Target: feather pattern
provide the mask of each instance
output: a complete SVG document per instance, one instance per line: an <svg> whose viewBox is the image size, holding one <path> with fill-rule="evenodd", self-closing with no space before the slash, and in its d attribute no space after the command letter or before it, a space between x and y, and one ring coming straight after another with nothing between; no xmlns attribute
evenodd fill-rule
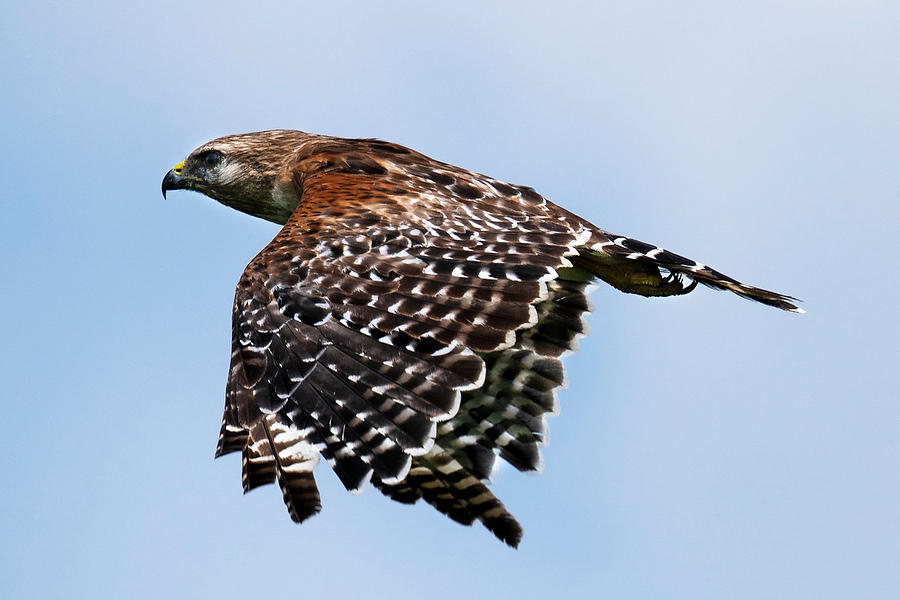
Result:
<svg viewBox="0 0 900 600"><path fill-rule="evenodd" d="M499 457L523 472L542 470L541 446L547 443L546 417L558 413L557 393L566 383L561 360L587 331L588 289L600 279L625 292L651 296L683 295L700 283L786 310L799 311L793 298L746 285L711 268L651 244L609 233L553 204L528 187L513 185L434 160L402 146L376 140L351 140L280 130L220 138L198 148L185 162L183 173L167 175L162 189L193 188L237 209L283 224L281 232L246 266L234 298L232 350L224 415L216 456L242 451L244 491L278 481L292 518L299 522L317 512L321 505L312 470L321 454L348 490L359 491L370 481L389 497L408 504L422 499L461 524L479 522L512 547L521 540L522 528L487 487ZM224 163L213 168L199 158L214 150Z"/></svg>

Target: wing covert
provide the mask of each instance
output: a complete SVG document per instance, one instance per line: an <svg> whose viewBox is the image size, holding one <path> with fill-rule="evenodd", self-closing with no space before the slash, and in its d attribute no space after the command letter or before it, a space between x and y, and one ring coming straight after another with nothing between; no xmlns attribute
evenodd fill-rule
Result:
<svg viewBox="0 0 900 600"><path fill-rule="evenodd" d="M299 208L271 243L248 265L238 285L234 302L232 355L223 432L246 432L255 462L245 459L245 481L271 482L273 476L281 482L287 503L290 488L263 455L277 445L255 442L260 421L292 429L300 441L326 458L348 490L358 491L373 477L381 487L401 485L415 464L419 474L408 482L427 482L429 469L462 469L459 480L478 480L494 459L473 463L473 455L498 453L524 470L537 468L534 451L518 458L517 447L530 447L542 439L544 409L534 410L534 398L528 399L530 413L507 410L502 425L527 421L515 440L482 429L486 418L499 416L532 388L507 391L501 399L479 392L489 374L497 387L497 363L523 360L553 373L559 385L563 374L559 362L533 361L534 348L523 349L522 334L538 324L540 303L553 295L558 268L571 266L569 258L590 233L571 227L548 211L535 213L543 198L460 170L452 184L435 185L451 167L437 163L433 170L399 168L385 161L383 173L353 171L362 162L344 158L346 169L334 168L335 160L320 156L315 162L297 164L293 180L303 191ZM451 190L466 189L469 207L460 215L448 210ZM496 507L490 502L469 518L493 519ZM233 441L220 454L241 445Z"/></svg>
<svg viewBox="0 0 900 600"><path fill-rule="evenodd" d="M285 129L221 137L202 145L164 176L161 190L192 189L243 212L283 225L281 232L249 263L238 284L233 305L232 348L225 407L216 456L241 451L244 491L278 481L292 519L299 522L320 511L321 503L312 470L324 456L347 489L358 492L370 480L388 497L408 504L421 498L459 523L481 522L500 539L514 546L522 536L521 527L487 487L500 457L522 472L542 469L540 447L547 442L546 417L557 413L557 391L566 384L561 357L575 348L578 337L585 334L589 287L599 279L622 291L645 296L668 296L689 293L699 283L788 311L802 312L792 297L744 284L710 267L660 247L603 230L543 198L531 188L513 185L434 160L402 146L377 140L343 139Z"/></svg>

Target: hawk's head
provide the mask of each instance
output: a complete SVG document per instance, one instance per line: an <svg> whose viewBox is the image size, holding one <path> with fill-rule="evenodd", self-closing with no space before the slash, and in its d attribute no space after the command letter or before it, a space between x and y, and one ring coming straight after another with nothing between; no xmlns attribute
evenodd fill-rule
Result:
<svg viewBox="0 0 900 600"><path fill-rule="evenodd" d="M246 213L281 224L286 222L298 204L299 197L297 188L291 178L291 166L295 163L304 143L316 137L299 131L274 130L222 137L202 145L191 153L167 173L162 182L162 192L165 197L167 191L181 189L198 191L224 204Z"/></svg>

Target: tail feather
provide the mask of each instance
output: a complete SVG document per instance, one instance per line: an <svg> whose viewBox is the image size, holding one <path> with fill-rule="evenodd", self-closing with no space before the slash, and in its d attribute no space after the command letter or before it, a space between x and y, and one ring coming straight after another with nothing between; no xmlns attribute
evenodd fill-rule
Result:
<svg viewBox="0 0 900 600"><path fill-rule="evenodd" d="M588 245L578 249L579 255L572 258L574 272L569 277L575 277L584 272L605 281L622 291L648 296L665 296L685 294L693 290L697 283L720 290L728 290L745 298L784 310L799 313L806 312L795 304L800 300L790 296L744 284L710 267L659 247L634 239L596 231ZM684 277L692 282L684 285Z"/></svg>

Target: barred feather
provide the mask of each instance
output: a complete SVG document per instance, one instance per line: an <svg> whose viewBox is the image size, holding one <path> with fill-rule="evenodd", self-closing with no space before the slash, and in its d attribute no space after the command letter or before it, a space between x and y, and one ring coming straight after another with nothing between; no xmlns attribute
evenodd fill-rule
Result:
<svg viewBox="0 0 900 600"><path fill-rule="evenodd" d="M397 484L390 484L377 480L372 481L385 495L399 502L414 503L420 498L458 523L469 525L478 520L499 539L513 547L517 547L522 537L523 529L502 503L490 491L483 482L453 458L452 454L436 445L426 456L414 459L414 464L404 481Z"/></svg>
<svg viewBox="0 0 900 600"><path fill-rule="evenodd" d="M547 443L546 418L558 412L557 393L566 383L561 357L577 348L577 339L587 333L588 288L599 279L625 292L654 297L688 293L699 283L786 310L801 312L791 297L743 284L709 267L653 245L608 233L546 200L531 188L512 185L434 160L401 146L376 140L349 140L280 130L220 138L202 146L164 180L162 189L195 189L238 209L285 226L245 269L234 299L232 350L225 409L216 455L242 451L244 491L278 481L293 520L301 521L321 509L312 470L321 454L349 491L360 491L370 479L387 496L406 504L422 499L461 524L480 521L501 540L516 547L522 528L487 487L499 457L523 472L542 470L541 446ZM221 164L210 166L209 156L221 157Z"/></svg>

